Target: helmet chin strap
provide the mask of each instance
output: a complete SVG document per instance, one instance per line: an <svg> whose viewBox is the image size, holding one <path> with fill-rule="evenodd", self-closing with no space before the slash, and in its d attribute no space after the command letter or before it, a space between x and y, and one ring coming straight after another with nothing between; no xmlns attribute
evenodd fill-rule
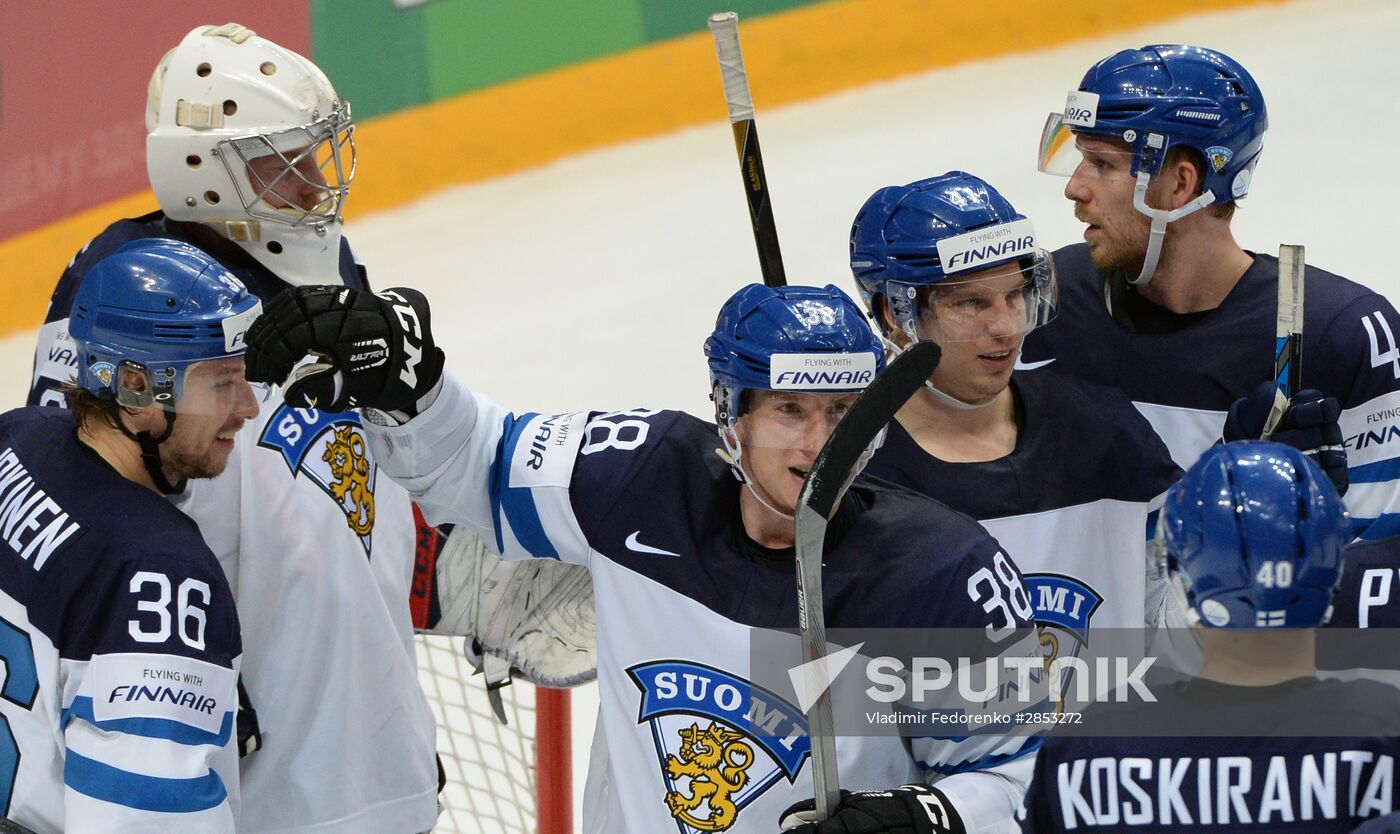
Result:
<svg viewBox="0 0 1400 834"><path fill-rule="evenodd" d="M1138 276L1129 282L1135 286L1145 286L1150 283L1158 264L1164 240L1167 224L1193 213L1212 204L1215 199L1212 191L1208 189L1194 200L1174 210L1154 209L1148 206L1145 199L1151 175L1140 169L1137 174L1134 195L1134 208L1151 219L1148 245L1142 269Z"/></svg>
<svg viewBox="0 0 1400 834"><path fill-rule="evenodd" d="M777 509L765 500L759 492L753 486L750 480L745 476L744 486L751 496L755 498L764 508L776 515L786 520L795 522L795 516L783 512Z"/></svg>
<svg viewBox="0 0 1400 834"><path fill-rule="evenodd" d="M931 381L926 380L923 385L940 401L956 410L965 411L973 411L982 409L993 405L997 399L995 395L983 403L968 403L958 399L942 391L933 385ZM897 358L904 350L890 339L882 337L887 349ZM912 342L919 342L918 337L911 335L906 332L910 337Z"/></svg>
<svg viewBox="0 0 1400 834"><path fill-rule="evenodd" d="M752 479L748 475L742 464L742 446L732 428L721 433L721 438L725 448L722 450L735 476L749 493L754 498L765 508L774 514L784 519L795 522L795 516L783 512L777 509L768 502L753 485Z"/></svg>
<svg viewBox="0 0 1400 834"><path fill-rule="evenodd" d="M117 410L118 406L114 400L108 400L108 408L113 420L123 434L137 443L140 449L143 465L156 488L162 495L172 495L182 492L186 483L183 479L176 485L171 484L164 473L158 445L170 437L173 431L177 413L172 411L166 411L167 425L159 437L153 437L149 431L133 433L120 418Z"/></svg>

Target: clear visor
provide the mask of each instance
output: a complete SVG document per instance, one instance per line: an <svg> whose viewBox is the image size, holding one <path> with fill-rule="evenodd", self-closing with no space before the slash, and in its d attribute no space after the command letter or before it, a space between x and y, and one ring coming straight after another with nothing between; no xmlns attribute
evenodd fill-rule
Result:
<svg viewBox="0 0 1400 834"><path fill-rule="evenodd" d="M1026 258L970 273L966 278L954 278L915 291L918 336L922 339L945 343L1020 336L1052 320L1057 309L1058 291L1053 260L1045 250L1038 249Z"/></svg>
<svg viewBox="0 0 1400 834"><path fill-rule="evenodd" d="M1127 144L1110 139L1075 133L1066 122L1062 113L1050 113L1047 118L1041 137L1037 165L1039 172L1068 177L1079 175L1099 179L1131 179L1135 152Z"/></svg>
<svg viewBox="0 0 1400 834"><path fill-rule="evenodd" d="M755 390L746 392L741 414L735 423L734 428L740 442L747 449L808 450L814 458L858 396L860 392L830 393L808 393Z"/></svg>
<svg viewBox="0 0 1400 834"><path fill-rule="evenodd" d="M183 414L231 418L258 409L271 398L271 387L260 383L250 383L244 378L245 364L242 356L191 363L182 369L170 366L148 368L132 362L124 362L117 368L116 399L119 404L135 408L157 405L168 411Z"/></svg>
<svg viewBox="0 0 1400 834"><path fill-rule="evenodd" d="M332 114L309 125L270 134L261 134L220 143L226 152L222 155L246 211L254 217L295 226L321 227L340 218L356 169L356 149L348 102L339 102ZM232 163L235 157L242 165Z"/></svg>

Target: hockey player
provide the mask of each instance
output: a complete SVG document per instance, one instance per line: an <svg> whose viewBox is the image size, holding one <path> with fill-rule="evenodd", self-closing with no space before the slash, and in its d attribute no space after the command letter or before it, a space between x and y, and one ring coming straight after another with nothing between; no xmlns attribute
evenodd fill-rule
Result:
<svg viewBox="0 0 1400 834"><path fill-rule="evenodd" d="M1206 651L1201 677L1158 692L1159 701L1125 717L1129 730L1143 732L1155 710L1175 710L1164 734L1138 737L1054 737L1046 739L1027 800L1025 830L1043 834L1065 831L1189 831L1348 832L1366 818L1394 812L1393 776L1400 745L1400 692L1374 681L1318 680L1314 663L1316 627L1325 621L1341 573L1348 526L1341 500L1323 472L1299 451L1275 442L1242 441L1211 448L1168 495L1158 539L1174 582L1179 582Z"/></svg>
<svg viewBox="0 0 1400 834"><path fill-rule="evenodd" d="M234 832L238 794L237 750L232 734L241 646L234 602L226 578L193 522L162 498L169 485L218 475L228 463L239 427L258 413L257 399L243 377L244 334L262 307L232 275L195 249L173 241L147 240L127 245L92 267L80 283L71 338L79 354L77 384L63 390L72 410L24 407L0 416L0 509L7 545L0 554L0 658L6 667L0 709L0 816L39 834L128 831Z"/></svg>
<svg viewBox="0 0 1400 834"><path fill-rule="evenodd" d="M300 287L273 302L251 335L250 379L285 380L290 403L361 404L379 464L414 493L430 519L472 525L509 558L544 558L588 566L597 600L600 716L585 802L585 830L647 834L668 830L772 833L785 809L812 794L805 718L796 707L750 683L749 640L753 629L797 626L793 519L798 493L820 447L861 389L883 366L884 350L857 306L835 288L748 286L727 301L706 344L717 427L675 410L517 416L442 374L443 356L432 341L427 302L413 289L380 294ZM824 553L827 627L1017 627L1029 624L1030 609L1019 575L993 539L965 517L912 492L858 478L835 509ZM841 737L837 745L843 777L854 787L881 788L919 781L907 791L849 796L836 815L875 813L888 823L869 832L983 832L1006 827L1032 765L1036 739L975 736L955 740ZM770 735L753 735L746 716L763 715ZM365 357L364 344L388 346Z"/></svg>
<svg viewBox="0 0 1400 834"><path fill-rule="evenodd" d="M244 739L244 749L263 745L242 760L243 798L238 830L410 834L430 829L438 816L434 718L417 682L409 599L415 542L413 511L407 492L379 474L356 414L294 409L271 403L244 430L225 476L193 484L177 498L221 561L238 602L245 648L242 678L261 727L261 739ZM350 108L312 62L235 24L197 27L160 61L151 79L147 112L149 177L162 211L114 223L81 250L59 281L40 335L30 403L54 403L79 364L66 332L79 275L127 241L168 236L209 252L264 301L290 285L339 283L362 290L367 277L341 233L341 216L356 160Z"/></svg>
<svg viewBox="0 0 1400 834"><path fill-rule="evenodd" d="M1054 253L1061 286L1060 316L1028 339L1022 355L1025 367L1050 365L1067 375L1121 389L1153 423L1180 466L1186 466L1219 438L1260 437L1272 392L1259 384L1272 379L1278 260L1244 250L1235 241L1229 225L1238 201L1247 196L1264 141L1268 115L1260 88L1242 65L1217 51L1193 46L1151 46L1117 53L1091 67L1060 113L1051 115L1042 136L1040 170L1070 175L1064 192L1085 227L1084 241ZM1275 439L1309 450L1346 496L1355 535L1382 540L1400 532L1400 444L1393 443L1400 406L1400 351L1394 338L1400 319L1387 299L1357 284L1312 266L1306 271L1301 390ZM1349 595L1337 598L1338 608L1366 608L1371 625L1400 624L1400 596L1376 579L1368 603ZM1378 577L1391 577L1400 566L1399 545L1372 563ZM1225 419L1233 403L1248 396L1229 423Z"/></svg>
<svg viewBox="0 0 1400 834"><path fill-rule="evenodd" d="M1047 372L1012 372L1025 335L1054 316L1056 298L1054 262L1037 244L1031 223L990 185L972 174L957 172L875 192L858 212L851 233L851 266L867 308L896 350L922 340L934 340L942 350L942 361L924 389L905 404L866 472L926 494L975 518L1007 549L1023 572L1048 652L1069 651L1091 627L1138 628L1157 622L1165 588L1148 548L1148 517L1181 473L1150 425L1120 392Z"/></svg>

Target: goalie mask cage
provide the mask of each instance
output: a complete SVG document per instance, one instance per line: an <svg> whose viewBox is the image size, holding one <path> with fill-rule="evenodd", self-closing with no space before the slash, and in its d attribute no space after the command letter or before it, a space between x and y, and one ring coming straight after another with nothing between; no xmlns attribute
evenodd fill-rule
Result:
<svg viewBox="0 0 1400 834"><path fill-rule="evenodd" d="M492 711L483 681L464 656L464 638L421 634L417 638L419 679L438 722L437 745L447 782L439 797L442 809L433 831L442 834L572 834L572 769L569 691L539 688L519 678L501 690L509 725L502 725Z"/></svg>

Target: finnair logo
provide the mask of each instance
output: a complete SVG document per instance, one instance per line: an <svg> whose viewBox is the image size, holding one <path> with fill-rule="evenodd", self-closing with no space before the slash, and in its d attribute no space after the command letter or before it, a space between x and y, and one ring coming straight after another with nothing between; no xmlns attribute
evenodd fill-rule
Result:
<svg viewBox="0 0 1400 834"><path fill-rule="evenodd" d="M253 322L261 315L262 307L259 300L249 309L241 313L225 318L222 322L222 326L226 353L233 353L240 350L246 349L246 335Z"/></svg>
<svg viewBox="0 0 1400 834"><path fill-rule="evenodd" d="M1095 127L1099 95L1094 93L1076 90L1068 92L1064 113L1065 124L1082 127Z"/></svg>
<svg viewBox="0 0 1400 834"><path fill-rule="evenodd" d="M1023 219L940 240L937 245L940 262L946 275L976 269L1031 254L1037 249L1031 221Z"/></svg>
<svg viewBox="0 0 1400 834"><path fill-rule="evenodd" d="M838 354L774 354L770 361L770 387L775 390L818 391L860 391L874 379L876 371L876 359L874 353Z"/></svg>

